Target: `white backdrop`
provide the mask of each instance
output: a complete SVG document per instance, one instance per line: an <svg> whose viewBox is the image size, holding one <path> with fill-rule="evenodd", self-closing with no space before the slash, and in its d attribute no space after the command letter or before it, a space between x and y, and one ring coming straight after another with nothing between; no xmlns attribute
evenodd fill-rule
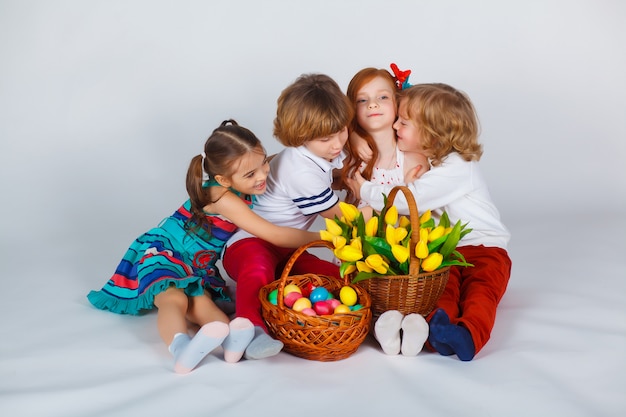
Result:
<svg viewBox="0 0 626 417"><path fill-rule="evenodd" d="M271 153L281 149L271 133L276 100L281 90L303 72L323 72L333 76L344 90L353 74L364 66L386 67L392 62L412 71L411 83L441 81L465 90L475 102L482 123L483 166L505 222L517 216L536 216L563 211L592 211L600 207L623 212L626 207L626 177L622 162L626 154L626 52L626 3L618 1L418 1L324 0L312 1L89 1L0 1L0 167L2 192L0 249L10 260L24 261L23 245L45 246L57 256L83 256L117 247L100 265L111 265L135 236L171 212L185 197L184 178L190 157L200 152L205 138L223 119L234 118L257 133Z"/></svg>

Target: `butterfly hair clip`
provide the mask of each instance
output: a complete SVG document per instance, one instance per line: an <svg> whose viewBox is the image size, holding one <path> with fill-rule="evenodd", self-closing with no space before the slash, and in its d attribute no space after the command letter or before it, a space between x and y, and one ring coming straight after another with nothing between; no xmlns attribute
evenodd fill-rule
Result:
<svg viewBox="0 0 626 417"><path fill-rule="evenodd" d="M395 77L396 81L396 85L399 90L402 90L411 87L411 85L408 80L411 73L411 69L403 71L399 69L395 63L391 63L390 67Z"/></svg>

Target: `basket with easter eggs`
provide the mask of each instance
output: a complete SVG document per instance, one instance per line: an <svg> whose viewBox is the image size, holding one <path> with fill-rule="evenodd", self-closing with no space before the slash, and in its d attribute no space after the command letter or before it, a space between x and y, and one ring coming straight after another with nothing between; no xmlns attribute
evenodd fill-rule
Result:
<svg viewBox="0 0 626 417"><path fill-rule="evenodd" d="M375 213L366 223L361 212L353 205L341 203L343 218L326 219L326 230L319 231L322 239L333 243L335 256L341 260L340 276L351 276L351 283L361 285L371 297L372 314L376 317L388 310L397 310L404 314L416 313L426 316L432 311L447 285L451 265L471 266L456 249L459 240L472 231L459 221L451 225L446 212L442 212L437 225L429 210L419 216L417 206L410 190L404 186L396 186L390 192L380 213ZM409 218L398 215L397 209L393 204L396 194L400 191L405 195L409 209Z"/></svg>
<svg viewBox="0 0 626 417"><path fill-rule="evenodd" d="M347 358L355 352L368 334L371 321L371 300L367 292L360 286L350 284L348 277L343 281L331 276L313 274L289 275L292 267L299 256L311 247L327 247L332 249L332 244L322 240L312 242L297 249L289 259L279 279L261 288L259 296L263 318L271 335L285 344L283 351L305 359L321 361L334 361Z"/></svg>

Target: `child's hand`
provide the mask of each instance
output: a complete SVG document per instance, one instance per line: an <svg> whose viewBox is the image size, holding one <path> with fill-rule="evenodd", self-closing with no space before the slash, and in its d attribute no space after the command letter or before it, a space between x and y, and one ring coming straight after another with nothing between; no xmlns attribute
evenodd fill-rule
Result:
<svg viewBox="0 0 626 417"><path fill-rule="evenodd" d="M422 165L418 165L408 170L405 175L405 183L408 184L420 178L424 173L428 171L427 167L425 167Z"/></svg>
<svg viewBox="0 0 626 417"><path fill-rule="evenodd" d="M353 178L346 178L345 182L347 186L351 191L358 201L359 199L360 201L360 190L361 186L365 181L365 180L360 173L361 172L356 171Z"/></svg>
<svg viewBox="0 0 626 417"><path fill-rule="evenodd" d="M351 146L353 150L359 158L366 162L367 162L373 157L373 152L366 141L366 140L361 137L355 132L351 132L349 138Z"/></svg>

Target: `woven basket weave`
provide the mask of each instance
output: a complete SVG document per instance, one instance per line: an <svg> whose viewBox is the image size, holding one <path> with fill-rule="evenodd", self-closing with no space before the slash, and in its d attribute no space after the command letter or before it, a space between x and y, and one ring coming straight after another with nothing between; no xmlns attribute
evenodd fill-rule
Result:
<svg viewBox="0 0 626 417"><path fill-rule="evenodd" d="M263 317L270 333L273 337L285 344L283 350L291 354L305 359L321 361L334 361L346 358L355 352L368 334L372 315L370 307L371 303L370 297L362 287L349 284L347 276L345 282L329 276L310 274L288 276L290 271L297 258L310 247L323 246L333 249L332 244L321 240L312 242L297 249L289 259L279 279L261 288L259 295ZM308 316L284 306L284 287L289 284L295 284L304 289L310 284L317 286L323 286L337 298L339 298L339 290L345 285L349 285L357 292L358 303L362 305L362 309L349 313L318 316ZM277 306L268 301L268 296L274 289L278 289Z"/></svg>
<svg viewBox="0 0 626 417"><path fill-rule="evenodd" d="M433 310L437 302L443 293L449 277L449 266L430 272L418 273L420 261L415 255L415 247L419 239L419 217L416 202L410 190L404 186L397 186L392 189L388 197L386 208L391 207L398 191L402 191L408 203L411 227L409 274L393 276L383 275L376 276L358 283L370 294L372 301L372 311L375 318L387 310L397 310L404 314L416 313L426 316Z"/></svg>

